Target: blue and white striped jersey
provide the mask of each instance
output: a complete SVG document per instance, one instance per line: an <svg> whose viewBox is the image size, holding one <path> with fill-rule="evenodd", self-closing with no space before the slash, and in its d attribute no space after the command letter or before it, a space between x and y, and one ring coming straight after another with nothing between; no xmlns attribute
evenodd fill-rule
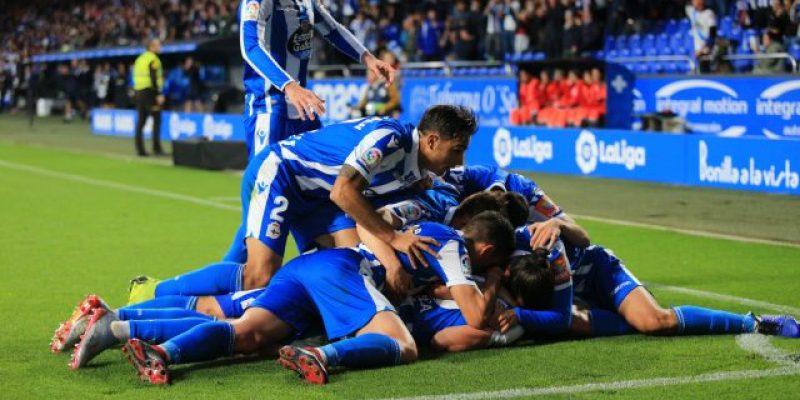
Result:
<svg viewBox="0 0 800 400"><path fill-rule="evenodd" d="M433 188L422 191L410 189L387 196L378 196L370 200L375 208L384 208L401 221L403 225L424 221L428 221L449 224L455 209L459 206L458 193L454 187L438 180L433 180Z"/></svg>
<svg viewBox="0 0 800 400"><path fill-rule="evenodd" d="M273 104L286 102L283 90L288 83L296 81L305 88L308 70L308 64L311 57L314 30L340 51L356 61L360 61L362 56L367 50L351 33L334 19L319 0L242 0L239 9L240 50L244 61L243 81L246 95L245 114L261 113L266 112ZM288 108L288 118L297 119L299 115L292 105L286 104Z"/></svg>
<svg viewBox="0 0 800 400"><path fill-rule="evenodd" d="M534 181L524 176L506 171L493 166L477 165L461 166L450 170L444 177L445 182L453 185L460 194L460 200L478 192L495 189L519 193L525 198L529 205L530 222L540 221L559 216L563 213L562 209L552 201Z"/></svg>
<svg viewBox="0 0 800 400"><path fill-rule="evenodd" d="M273 151L278 151L281 157L290 170L300 190L311 196L327 197L343 165L348 165L360 173L370 183L364 195L385 194L405 189L428 174L424 170L420 170L418 161L419 137L417 130L411 124L404 124L394 119L382 117L372 117L347 121L327 126L319 130L290 137L273 145ZM261 162L272 151L264 151L252 161Z"/></svg>

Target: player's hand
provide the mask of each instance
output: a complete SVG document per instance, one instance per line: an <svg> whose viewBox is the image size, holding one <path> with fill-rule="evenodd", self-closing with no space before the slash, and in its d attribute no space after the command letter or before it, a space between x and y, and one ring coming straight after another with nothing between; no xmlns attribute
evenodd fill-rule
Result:
<svg viewBox="0 0 800 400"><path fill-rule="evenodd" d="M515 310L512 309L501 312L497 318L497 329L502 333L506 333L510 329L519 324Z"/></svg>
<svg viewBox="0 0 800 400"><path fill-rule="evenodd" d="M408 232L396 232L389 243L392 248L408 255L411 265L415 270L420 265L427 268L429 265L422 252L426 252L438 258L438 254L429 245L438 245L438 243L434 238L418 236Z"/></svg>
<svg viewBox="0 0 800 400"><path fill-rule="evenodd" d="M383 77L385 81L385 86L388 87L395 81L396 70L392 66L385 62L376 58L375 56L368 52L363 55L363 63L368 70L372 72L377 76Z"/></svg>
<svg viewBox="0 0 800 400"><path fill-rule="evenodd" d="M324 101L311 91L302 87L296 82L291 82L284 88L284 92L288 101L296 108L302 120L310 119L311 120L315 120L317 116L323 115L325 111Z"/></svg>
<svg viewBox="0 0 800 400"><path fill-rule="evenodd" d="M411 275L404 270L399 260L395 258L396 264L394 261L388 265L384 265L386 272L385 283L388 290L395 299L401 300L406 297L406 296L413 286L413 281Z"/></svg>
<svg viewBox="0 0 800 400"><path fill-rule="evenodd" d="M561 232L561 220L558 218L552 218L546 221L534 223L528 228L532 236L530 244L532 249L540 248L541 247L550 249L556 242Z"/></svg>

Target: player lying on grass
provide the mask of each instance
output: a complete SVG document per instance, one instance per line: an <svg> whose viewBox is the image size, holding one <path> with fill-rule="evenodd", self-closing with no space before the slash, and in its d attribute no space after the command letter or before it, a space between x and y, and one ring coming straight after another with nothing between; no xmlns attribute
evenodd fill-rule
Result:
<svg viewBox="0 0 800 400"><path fill-rule="evenodd" d="M61 323L54 334L50 347L53 352L73 352L70 364L72 368L81 368L102 351L131 338L136 338L149 341L162 342L185 331L198 324L209 320L239 318L264 288L224 295L212 296L166 296L113 310L101 299L95 295L89 295L78 304L69 319Z"/></svg>
<svg viewBox="0 0 800 400"><path fill-rule="evenodd" d="M264 287L282 263L286 240L290 230L301 249L316 239L323 243L338 247L354 246L359 242L354 228L356 222L393 248L408 255L414 265L423 260L422 252L430 251L431 239L396 231L376 214L364 195L383 195L407 188L431 173L441 175L463 162L464 153L477 126L474 114L465 107L440 105L430 107L423 115L417 128L390 118L368 118L333 124L312 133L293 136L271 146L252 159L243 177L241 194L243 211L242 226L232 249L236 249L240 240L245 243L246 262L240 263L243 251L235 250L229 259L160 283L136 286L132 297L142 299L171 294L188 295L212 295Z"/></svg>
<svg viewBox="0 0 800 400"><path fill-rule="evenodd" d="M134 338L125 347L129 358L141 376L153 383L165 383L169 381L167 365L203 361L236 354L246 354L275 350L283 340L303 333L316 321L321 318L328 338L334 343L317 348L283 347L280 352L281 363L313 383L326 383L328 367L368 368L414 361L417 353L415 343L390 304L377 288L382 284L385 271L365 245L355 249L328 249L300 256L281 268L264 292L258 297L239 319L204 323L156 347ZM442 244L435 246L437 257L427 256L430 268L415 268L405 254L400 254L404 269L413 275L415 284L422 286L439 279L448 286L450 294L463 311L467 325L483 329L492 314L495 290L501 279L497 268L490 272L486 290L482 294L470 278L472 267L479 273L506 262L513 246L513 230L509 222L497 213L487 212L474 217L463 230L463 238L451 228L436 223L421 223L413 233L431 236Z"/></svg>
<svg viewBox="0 0 800 400"><path fill-rule="evenodd" d="M756 316L752 314L739 314L690 305L663 308L638 280L611 251L600 246L591 246L585 249L571 248L566 249L572 272L575 302L587 305L589 310L576 313L568 325L561 325L562 331L552 331L553 334L573 333L588 336L606 336L637 332L656 335L688 335L748 333L752 332L789 337L800 337L796 320L790 316ZM527 330L536 328L541 322L535 320L529 321L517 310L503 313L500 319L501 331L519 322ZM518 230L518 251L531 251L527 244L531 233L527 230ZM523 293L515 293L511 294L520 297Z"/></svg>

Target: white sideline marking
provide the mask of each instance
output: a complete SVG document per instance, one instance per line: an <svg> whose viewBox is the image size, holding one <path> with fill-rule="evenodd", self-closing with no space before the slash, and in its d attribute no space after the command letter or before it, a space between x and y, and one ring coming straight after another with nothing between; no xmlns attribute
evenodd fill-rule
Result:
<svg viewBox="0 0 800 400"><path fill-rule="evenodd" d="M774 311L776 312L789 314L800 317L800 308L772 303L730 295L721 294L717 293L682 287L666 285L646 283L646 286L653 288L691 295L693 296L729 302Z"/></svg>
<svg viewBox="0 0 800 400"><path fill-rule="evenodd" d="M741 334L736 337L736 341L739 347L749 352L757 354L769 361L788 367L792 366L796 367L800 366L799 361L795 361L784 352L769 343L770 340L768 336L757 334Z"/></svg>
<svg viewBox="0 0 800 400"><path fill-rule="evenodd" d="M800 368L794 367L782 367L763 370L747 370L710 373L692 376L664 377L645 379L630 380L602 383L596 383L538 388L523 388L492 391L409 397L402 397L388 398L383 400L465 400L491 398L509 398L538 396L562 394L573 394L591 392L669 386L685 385L712 382L729 381L770 377L800 375Z"/></svg>
<svg viewBox="0 0 800 400"><path fill-rule="evenodd" d="M209 200L217 202L223 202L227 203L230 202L241 202L241 198L239 197L223 196L216 196L214 197L210 197Z"/></svg>
<svg viewBox="0 0 800 400"><path fill-rule="evenodd" d="M146 188L139 186L131 185L77 175L54 171L42 168L9 162L0 160L0 167L43 175L101 187L154 196L168 199L181 201L231 211L241 211L241 207L216 202L192 196L180 194L172 192Z"/></svg>
<svg viewBox="0 0 800 400"><path fill-rule="evenodd" d="M722 239L746 243L763 244L789 247L794 248L800 248L800 243L785 242L781 241L748 237L704 231L665 226L629 221L612 219L578 214L568 213L573 217L586 220L605 223L615 225L626 226L650 229L658 231L679 233L694 236L717 239Z"/></svg>

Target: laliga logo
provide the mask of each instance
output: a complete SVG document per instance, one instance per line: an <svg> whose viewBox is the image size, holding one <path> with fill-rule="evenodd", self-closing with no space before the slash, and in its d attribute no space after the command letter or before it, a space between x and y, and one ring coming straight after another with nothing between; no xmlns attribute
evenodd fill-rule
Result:
<svg viewBox="0 0 800 400"><path fill-rule="evenodd" d="M496 132L493 141L494 158L499 167L504 168L510 165L513 157L512 152L512 147L513 145L510 132L504 128L499 128Z"/></svg>
<svg viewBox="0 0 800 400"><path fill-rule="evenodd" d="M214 140L217 136L222 140L228 140L233 134L233 125L222 120L215 120L210 114L206 114L203 120L202 126L203 130L203 136L209 140Z"/></svg>
<svg viewBox="0 0 800 400"><path fill-rule="evenodd" d="M189 119L181 119L178 113L170 113L169 124L169 133L170 137L174 140L180 138L182 134L191 137L195 136L197 132L197 128L196 123Z"/></svg>
<svg viewBox="0 0 800 400"><path fill-rule="evenodd" d="M512 161L514 157L529 159L533 160L536 164L542 164L544 161L553 159L553 144L549 141L540 140L534 135L523 138L512 137L511 132L505 128L498 128L493 139L493 152L496 163L502 168L507 167Z"/></svg>
<svg viewBox="0 0 800 400"><path fill-rule="evenodd" d="M646 165L646 151L644 147L636 146L630 146L625 139L609 143L602 140L598 141L593 133L587 130L585 130L580 133L578 138L575 143L575 161L582 173L587 174L594 172L598 164L621 165L625 167L629 171Z"/></svg>

